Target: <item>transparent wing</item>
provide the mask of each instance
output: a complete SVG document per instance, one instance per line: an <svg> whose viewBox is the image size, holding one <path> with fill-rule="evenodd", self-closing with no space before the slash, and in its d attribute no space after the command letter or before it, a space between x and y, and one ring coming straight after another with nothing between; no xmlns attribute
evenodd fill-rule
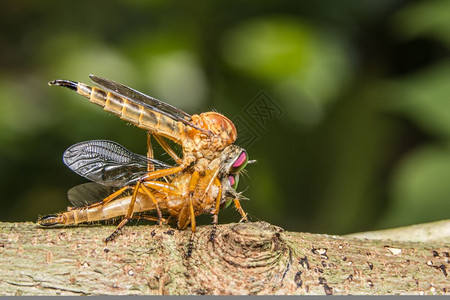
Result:
<svg viewBox="0 0 450 300"><path fill-rule="evenodd" d="M104 140L93 140L81 142L70 147L65 151L63 157L64 163L74 172L92 181L103 185L115 187L122 187L135 181L147 172L148 163L151 164L156 170L170 167L171 166L155 159L149 159L145 156L133 153L119 144L112 141Z"/></svg>
<svg viewBox="0 0 450 300"><path fill-rule="evenodd" d="M102 185L94 182L84 183L85 184L78 185L72 188L68 192L68 198L71 204L75 207L82 207L90 205L99 202L118 189L113 187Z"/></svg>
<svg viewBox="0 0 450 300"><path fill-rule="evenodd" d="M143 106L153 111L158 112L167 116L173 119L195 128L201 131L205 131L196 126L190 122L191 116L185 112L171 105L126 86L108 79L103 78L93 75L89 75L90 79L99 87L105 90L115 94L119 96L123 97L132 102Z"/></svg>

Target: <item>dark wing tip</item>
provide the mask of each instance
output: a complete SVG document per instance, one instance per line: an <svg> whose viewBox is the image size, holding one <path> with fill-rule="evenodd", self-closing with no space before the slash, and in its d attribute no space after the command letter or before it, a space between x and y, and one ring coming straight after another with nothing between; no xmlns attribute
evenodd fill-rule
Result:
<svg viewBox="0 0 450 300"><path fill-rule="evenodd" d="M61 86L77 91L78 83L73 81L65 80L54 80L47 83L51 86L52 85Z"/></svg>
<svg viewBox="0 0 450 300"><path fill-rule="evenodd" d="M104 79L104 78L97 76L93 74L89 74L89 78L94 81L97 79L97 80L100 79L100 80L103 79Z"/></svg>

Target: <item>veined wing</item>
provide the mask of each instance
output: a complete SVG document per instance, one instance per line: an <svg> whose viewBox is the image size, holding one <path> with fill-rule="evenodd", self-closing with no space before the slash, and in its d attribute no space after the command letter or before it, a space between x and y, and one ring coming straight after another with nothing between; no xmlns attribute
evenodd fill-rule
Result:
<svg viewBox="0 0 450 300"><path fill-rule="evenodd" d="M74 172L92 181L103 185L115 187L121 187L134 182L140 177L147 173L148 164L150 164L156 169L161 169L170 167L171 166L155 159L150 159L144 156L131 152L119 144L112 141L104 140L93 140L81 142L70 147L64 152L63 159L64 163Z"/></svg>
<svg viewBox="0 0 450 300"><path fill-rule="evenodd" d="M151 110L165 115L173 119L181 122L187 125L202 131L205 131L198 127L191 122L191 116L182 110L175 107L162 101L142 93L138 91L126 86L108 79L102 78L91 74L89 75L90 79L94 82L96 86L126 99L136 104L141 105Z"/></svg>
<svg viewBox="0 0 450 300"><path fill-rule="evenodd" d="M81 207L90 205L98 202L104 199L109 195L119 189L118 187L116 188L110 186L106 186L98 183L92 182L88 182L90 183L85 183L74 187L69 190L67 195L70 202L74 207Z"/></svg>

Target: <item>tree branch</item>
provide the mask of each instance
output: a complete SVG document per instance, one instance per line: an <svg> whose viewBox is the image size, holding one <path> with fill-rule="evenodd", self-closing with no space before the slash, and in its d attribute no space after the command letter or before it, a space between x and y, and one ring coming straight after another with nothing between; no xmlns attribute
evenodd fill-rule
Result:
<svg viewBox="0 0 450 300"><path fill-rule="evenodd" d="M450 244L450 220L439 221L430 223L414 225L383 230L350 234L348 237L375 239L387 239L401 241L430 242L440 242Z"/></svg>
<svg viewBox="0 0 450 300"><path fill-rule="evenodd" d="M278 227L263 222L253 223L229 224L219 226L214 244L209 241L211 226L198 227L193 255L189 258L185 258L190 231L179 231L169 227L149 226L129 226L124 229L124 234L115 241L106 245L102 241L114 228L110 226L85 226L57 229L42 229L31 223L0 223L0 295L91 295L108 294L112 295L173 294L280 294L284 295L303 294L445 294L450 292L450 265L448 237L438 241L421 242L361 239L317 234L287 232Z"/></svg>

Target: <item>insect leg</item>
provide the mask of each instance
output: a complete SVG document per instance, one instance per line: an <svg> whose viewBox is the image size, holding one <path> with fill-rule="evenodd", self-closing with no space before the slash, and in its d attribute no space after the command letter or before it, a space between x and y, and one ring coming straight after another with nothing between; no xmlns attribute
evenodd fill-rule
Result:
<svg viewBox="0 0 450 300"><path fill-rule="evenodd" d="M163 191L161 192L169 193L175 195L180 195L181 193L177 186L173 185L174 184L158 181L142 180L146 187L149 187L153 189Z"/></svg>
<svg viewBox="0 0 450 300"><path fill-rule="evenodd" d="M150 181L153 179L164 177L174 174L183 170L185 166L176 167L158 170L148 173L145 175L138 181L133 194L127 214L123 220L119 224L114 232L108 237L106 239L107 242L113 240L117 235L121 229L128 221L132 217L132 213L136 199L137 192L142 182L145 182L145 184L154 188L167 192L175 194L179 194L180 192L178 188L170 183L166 183L157 181ZM159 211L159 218L161 215ZM157 205L157 211L159 208Z"/></svg>
<svg viewBox="0 0 450 300"><path fill-rule="evenodd" d="M147 131L147 158L149 158L149 161L147 167L147 171L150 172L154 171L154 165L151 163L150 159L153 159L154 157L153 149L151 143L151 137L152 135L150 131Z"/></svg>
<svg viewBox="0 0 450 300"><path fill-rule="evenodd" d="M152 172L150 172L143 176L142 179L144 181L150 181L154 179L165 177L179 172L186 168L185 167L185 166L180 165L180 166L164 169L157 170Z"/></svg>
<svg viewBox="0 0 450 300"><path fill-rule="evenodd" d="M130 203L128 207L128 209L124 219L121 221L112 234L108 236L105 240L106 243L114 240L116 236L120 233L122 228L131 218L133 214L133 212L134 206L136 201L137 193L142 182L143 181L139 180L136 185L134 189Z"/></svg>
<svg viewBox="0 0 450 300"><path fill-rule="evenodd" d="M158 218L146 215L134 215L133 214L132 219L141 220L154 221L156 222L160 220ZM163 219L163 225L167 225L169 220L170 220L170 215L167 219Z"/></svg>
<svg viewBox="0 0 450 300"><path fill-rule="evenodd" d="M161 136L154 134L153 135L156 140L161 146L174 160L177 164L181 164L182 163L182 159L178 157L178 156L175 152L167 143Z"/></svg>
<svg viewBox="0 0 450 300"><path fill-rule="evenodd" d="M239 199L236 198L233 200L236 208L238 210L242 217L240 221L245 220L243 221L248 222L247 215L242 208L240 204L240 203Z"/></svg>
<svg viewBox="0 0 450 300"><path fill-rule="evenodd" d="M147 187L143 183L142 188L146 194L150 197L155 205L157 211L158 217L158 219L157 220L159 225L162 225L162 220L163 220L161 211L159 207L158 203L155 197L154 196Z"/></svg>
<svg viewBox="0 0 450 300"><path fill-rule="evenodd" d="M128 189L132 187L130 186L126 186L122 188L111 194L105 198L101 201L100 202L94 203L86 207L86 208L90 208L98 206L101 206L106 204L113 200L122 194Z"/></svg>
<svg viewBox="0 0 450 300"><path fill-rule="evenodd" d="M192 198L199 179L199 172L195 171L192 175L190 180L189 187L189 210L190 214L191 232L192 230L191 235L188 246L187 257L190 257L192 253L194 240L194 237L196 229L195 213L194 210L193 202Z"/></svg>
<svg viewBox="0 0 450 300"><path fill-rule="evenodd" d="M136 201L137 195L140 188L143 187L144 191L148 191L153 201L153 196L144 185L144 183L154 188L155 189L159 189L169 193L179 193L179 190L173 185L169 183L160 182L156 181L144 181L144 179L140 179L137 183L134 189L131 200L126 213L123 220L121 221L112 234L105 239L105 242L109 242L114 240L116 236L120 233L123 227L127 224L129 220L133 218L133 212ZM159 210L159 219L163 218ZM155 203L158 211L159 209L155 198Z"/></svg>
<svg viewBox="0 0 450 300"><path fill-rule="evenodd" d="M216 179L218 178L216 176L214 183L219 189L218 195L216 199L215 208L213 218L213 224L212 222L213 227L211 232L209 241L213 242L214 241L217 229L218 219L218 215L220 207L220 202L222 194L222 186L220 180Z"/></svg>
<svg viewBox="0 0 450 300"><path fill-rule="evenodd" d="M191 221L191 234L188 245L187 257L191 257L193 249L195 233L196 229L195 218L193 207L192 198L189 198L190 219Z"/></svg>
<svg viewBox="0 0 450 300"><path fill-rule="evenodd" d="M158 221L158 218L150 216L142 215L138 215L134 216L134 214L131 218L131 219L140 220L154 221Z"/></svg>
<svg viewBox="0 0 450 300"><path fill-rule="evenodd" d="M168 193L176 195L182 194L181 193L177 187L172 184L158 181L143 181L142 188L147 195L151 198L156 207L157 212L159 221L158 222L159 225L162 225L162 220L164 220L162 217L161 211L159 207L158 202L153 193L149 190L147 186L148 186L156 190L159 190Z"/></svg>

